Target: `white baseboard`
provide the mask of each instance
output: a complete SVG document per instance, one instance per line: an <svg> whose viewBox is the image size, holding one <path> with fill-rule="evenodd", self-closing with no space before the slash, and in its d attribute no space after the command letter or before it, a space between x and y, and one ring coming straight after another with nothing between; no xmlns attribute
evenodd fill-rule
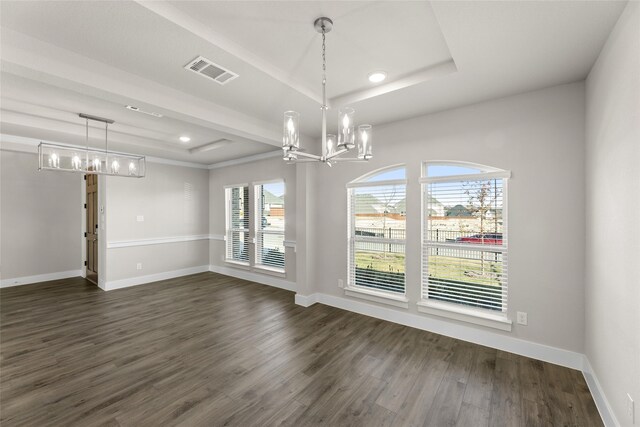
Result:
<svg viewBox="0 0 640 427"><path fill-rule="evenodd" d="M14 278L2 279L0 282L0 288L24 285L35 283L69 278L74 277L81 277L84 272L80 269L78 270L73 270L51 273L30 276L26 276Z"/></svg>
<svg viewBox="0 0 640 427"><path fill-rule="evenodd" d="M209 271L209 265L203 265L205 266L200 266L170 271L148 275L129 278L112 281L108 281L102 286L100 286L103 290L108 291L144 284L158 281L165 280L188 275L200 273Z"/></svg>
<svg viewBox="0 0 640 427"><path fill-rule="evenodd" d="M601 417L606 427L619 427L620 425L612 409L589 361L586 355L584 355L582 372Z"/></svg>
<svg viewBox="0 0 640 427"><path fill-rule="evenodd" d="M225 275L263 284L286 290L295 292L296 288L296 283L290 281L266 274L262 274L242 269L237 269L225 266L209 265L209 271Z"/></svg>
<svg viewBox="0 0 640 427"><path fill-rule="evenodd" d="M309 307L317 302L317 295L316 293L306 296L305 295L297 294L295 296L295 304L305 307Z"/></svg>
<svg viewBox="0 0 640 427"><path fill-rule="evenodd" d="M392 322L486 346L579 370L583 369L583 354L528 341L493 332L441 320L435 318L378 306L341 297L320 293L315 293L307 296L296 295L295 303L306 307L315 303L319 303Z"/></svg>

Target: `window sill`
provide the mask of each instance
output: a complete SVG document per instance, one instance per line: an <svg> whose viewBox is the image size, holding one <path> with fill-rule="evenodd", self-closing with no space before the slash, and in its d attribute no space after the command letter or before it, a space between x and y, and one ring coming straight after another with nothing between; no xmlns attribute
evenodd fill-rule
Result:
<svg viewBox="0 0 640 427"><path fill-rule="evenodd" d="M345 295L358 298L402 308L408 308L408 298L404 295L392 295L388 293L365 289L349 286L344 289Z"/></svg>
<svg viewBox="0 0 640 427"><path fill-rule="evenodd" d="M423 300L417 303L417 308L419 312L475 324L511 332L512 328L512 321L507 318L505 314L494 314L485 312L481 310L459 306L443 302L427 300Z"/></svg>
<svg viewBox="0 0 640 427"><path fill-rule="evenodd" d="M261 273L271 274L272 275L280 277L286 277L286 273L285 269L274 267L267 266L263 265L254 265L254 271Z"/></svg>
<svg viewBox="0 0 640 427"><path fill-rule="evenodd" d="M226 259L225 258L224 262L229 265L233 267L238 268L249 270L250 270L250 266L248 262L244 262Z"/></svg>

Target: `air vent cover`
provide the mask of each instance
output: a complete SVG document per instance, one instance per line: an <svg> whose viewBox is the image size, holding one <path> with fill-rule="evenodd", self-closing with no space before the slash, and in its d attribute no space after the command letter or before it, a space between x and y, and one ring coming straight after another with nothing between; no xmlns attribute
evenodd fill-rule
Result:
<svg viewBox="0 0 640 427"><path fill-rule="evenodd" d="M199 56L188 63L184 68L195 73L212 80L221 85L224 85L238 77L238 74L224 68L201 56Z"/></svg>

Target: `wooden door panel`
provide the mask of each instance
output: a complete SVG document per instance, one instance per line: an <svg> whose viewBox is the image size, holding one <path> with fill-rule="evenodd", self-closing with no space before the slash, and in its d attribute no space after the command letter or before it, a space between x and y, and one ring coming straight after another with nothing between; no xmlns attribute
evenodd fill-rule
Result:
<svg viewBox="0 0 640 427"><path fill-rule="evenodd" d="M98 244L97 240L95 241L94 242L94 271L97 275L99 271L98 266L99 265L98 260Z"/></svg>
<svg viewBox="0 0 640 427"><path fill-rule="evenodd" d="M87 174L86 177L86 199L87 203L86 210L86 234L87 278L97 283L98 263L98 200L97 194L98 188L98 175Z"/></svg>

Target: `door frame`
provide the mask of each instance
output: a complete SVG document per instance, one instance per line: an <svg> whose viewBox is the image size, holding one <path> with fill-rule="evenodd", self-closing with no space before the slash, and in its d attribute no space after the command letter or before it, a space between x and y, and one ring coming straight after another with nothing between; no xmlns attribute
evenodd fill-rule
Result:
<svg viewBox="0 0 640 427"><path fill-rule="evenodd" d="M98 207L98 260L99 270L97 286L104 290L106 281L106 252L107 248L106 235L106 177L103 175L97 175L98 179L97 203ZM87 225L87 208L84 207L87 202L86 193L86 182L85 178L86 174L83 174L80 182L81 202L80 206L81 214L80 228L81 256L80 262L81 268L81 276L86 279L87 275L87 267L84 262L87 261L87 246L85 234Z"/></svg>
<svg viewBox="0 0 640 427"><path fill-rule="evenodd" d="M86 279L87 275L87 269L85 263L87 252L86 238L83 236L86 230L87 222L87 217L85 205L87 201L86 194L86 184L85 175L83 174L80 182L81 202L80 206L81 212L80 233L81 247L81 257L80 261L81 269L81 276Z"/></svg>

